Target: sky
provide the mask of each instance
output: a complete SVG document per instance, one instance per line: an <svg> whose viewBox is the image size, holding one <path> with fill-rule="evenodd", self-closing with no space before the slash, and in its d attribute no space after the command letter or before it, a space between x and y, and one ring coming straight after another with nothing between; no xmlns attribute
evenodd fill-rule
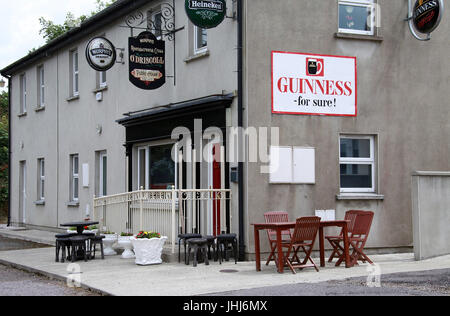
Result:
<svg viewBox="0 0 450 316"><path fill-rule="evenodd" d="M96 9L96 0L0 0L0 69L2 69L28 54L31 49L40 47L46 43L39 33L41 27L39 23L39 18L43 17L59 24L64 22L67 12L72 12L76 17L85 14L89 14ZM0 92L4 90L0 88Z"/></svg>

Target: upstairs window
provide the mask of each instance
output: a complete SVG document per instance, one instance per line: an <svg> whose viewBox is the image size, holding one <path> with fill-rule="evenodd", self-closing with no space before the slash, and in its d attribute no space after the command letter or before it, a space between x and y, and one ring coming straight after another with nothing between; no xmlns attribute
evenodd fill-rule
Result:
<svg viewBox="0 0 450 316"><path fill-rule="evenodd" d="M106 71L101 71L103 72L98 72L98 88L105 88L107 86Z"/></svg>
<svg viewBox="0 0 450 316"><path fill-rule="evenodd" d="M37 68L37 73L38 85L37 83L38 90L37 88L38 94L38 108L41 108L45 106L45 79L44 66L42 65Z"/></svg>
<svg viewBox="0 0 450 316"><path fill-rule="evenodd" d="M207 30L194 26L194 53L197 54L204 52L207 50L208 39L207 38Z"/></svg>
<svg viewBox="0 0 450 316"><path fill-rule="evenodd" d="M70 70L71 76L70 80L71 84L71 97L75 97L79 95L79 71L78 54L78 50L74 50L70 52Z"/></svg>
<svg viewBox="0 0 450 316"><path fill-rule="evenodd" d="M24 74L23 73L20 77L20 89L21 93L20 100L20 114L24 114L27 113L27 84L26 75Z"/></svg>
<svg viewBox="0 0 450 316"><path fill-rule="evenodd" d="M375 35L375 0L347 0L345 1L338 1L339 23L339 27L338 31L341 33L347 33L363 35Z"/></svg>

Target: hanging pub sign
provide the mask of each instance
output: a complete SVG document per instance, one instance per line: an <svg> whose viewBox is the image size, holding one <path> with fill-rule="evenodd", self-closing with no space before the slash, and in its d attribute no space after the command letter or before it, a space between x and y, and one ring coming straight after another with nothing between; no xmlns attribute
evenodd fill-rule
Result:
<svg viewBox="0 0 450 316"><path fill-rule="evenodd" d="M281 114L316 115L339 116L357 116L357 64L356 57L336 56L274 51L272 55L272 113Z"/></svg>
<svg viewBox="0 0 450 316"><path fill-rule="evenodd" d="M226 0L185 0L185 9L188 17L192 23L198 27L206 29L213 28L217 26L222 23L226 15Z"/></svg>
<svg viewBox="0 0 450 316"><path fill-rule="evenodd" d="M129 79L136 87L147 90L153 90L158 88L165 84L166 79L165 68L165 42L162 40L158 40L154 34L145 30L136 37L129 37Z"/></svg>
<svg viewBox="0 0 450 316"><path fill-rule="evenodd" d="M103 37L95 37L89 41L86 47L86 56L88 63L94 70L101 71L105 71L110 69L115 64L116 58L116 50L113 44L107 39Z"/></svg>
<svg viewBox="0 0 450 316"><path fill-rule="evenodd" d="M425 34L429 34L437 28L440 23L444 7L443 0L417 0L414 7L413 16L413 20L415 28L421 33Z"/></svg>

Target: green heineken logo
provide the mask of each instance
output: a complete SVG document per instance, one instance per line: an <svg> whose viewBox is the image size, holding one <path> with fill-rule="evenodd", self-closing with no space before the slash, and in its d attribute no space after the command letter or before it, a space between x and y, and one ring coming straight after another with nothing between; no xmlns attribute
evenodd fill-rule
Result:
<svg viewBox="0 0 450 316"><path fill-rule="evenodd" d="M224 19L226 15L226 0L185 0L185 6L186 12L189 18L193 24L199 27L204 28L213 28L219 25Z"/></svg>

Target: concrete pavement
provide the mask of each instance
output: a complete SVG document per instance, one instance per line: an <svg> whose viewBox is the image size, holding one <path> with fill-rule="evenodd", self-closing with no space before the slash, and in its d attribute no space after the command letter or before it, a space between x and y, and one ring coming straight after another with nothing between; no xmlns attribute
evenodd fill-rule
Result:
<svg viewBox="0 0 450 316"><path fill-rule="evenodd" d="M36 249L0 252L0 263L20 268L62 280L66 280L74 268L81 273L71 276L79 279L83 287L111 295L128 296L191 296L258 288L303 283L314 283L358 277L366 278L374 272L364 264L350 269L341 267L337 268L331 265L321 269L318 274L313 268L300 271L294 276L289 270L282 274L277 273L274 265L264 266L261 272L255 272L255 262L243 262L236 265L232 261L221 265L213 261L209 267L201 264L196 268L176 263L166 263L155 266L136 266L133 260L122 259L118 256L108 257L104 260L96 260L88 262L77 262L75 266L68 263L54 263L54 248ZM414 261L414 254L398 254L394 255L377 255L371 257L379 266L381 274L386 274L450 268L450 256L441 257L418 262ZM236 272L224 272L224 270L235 270Z"/></svg>

